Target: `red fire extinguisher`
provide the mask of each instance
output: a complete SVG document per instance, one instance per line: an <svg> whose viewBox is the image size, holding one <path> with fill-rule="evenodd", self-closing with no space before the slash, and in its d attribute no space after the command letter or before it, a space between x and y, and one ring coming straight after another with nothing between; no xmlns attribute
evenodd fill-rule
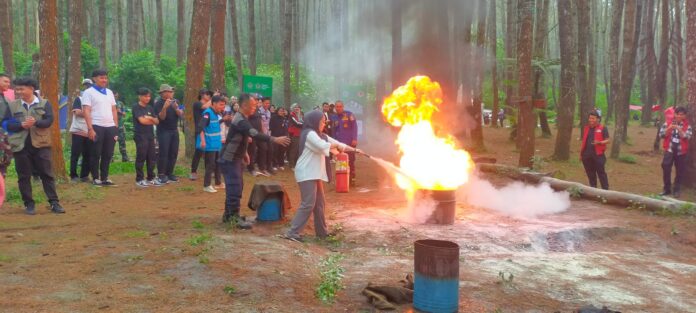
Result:
<svg viewBox="0 0 696 313"><path fill-rule="evenodd" d="M345 193L349 192L350 171L348 154L344 153L340 153L335 156L335 188L336 192L341 193Z"/></svg>

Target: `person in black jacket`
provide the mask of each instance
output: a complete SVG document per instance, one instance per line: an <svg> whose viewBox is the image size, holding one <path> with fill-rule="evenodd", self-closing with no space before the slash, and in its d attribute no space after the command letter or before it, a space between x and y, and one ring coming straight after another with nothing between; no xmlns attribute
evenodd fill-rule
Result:
<svg viewBox="0 0 696 313"><path fill-rule="evenodd" d="M263 171L259 168L257 171L255 166L258 162L257 161L259 154L259 148L256 142L252 139L248 146L247 150L251 161L247 165L247 169L249 173L253 176L259 176ZM258 132L262 132L261 118L258 112L258 103L255 102L253 105L254 109L253 113L247 117L247 119L252 128Z"/></svg>
<svg viewBox="0 0 696 313"><path fill-rule="evenodd" d="M287 115L288 114L286 108L280 107L275 114L272 115L270 122L270 128L271 136L278 137L283 137L288 136L288 123L289 123ZM274 145L273 167L279 170L284 170L285 161L285 157L287 148L281 145Z"/></svg>

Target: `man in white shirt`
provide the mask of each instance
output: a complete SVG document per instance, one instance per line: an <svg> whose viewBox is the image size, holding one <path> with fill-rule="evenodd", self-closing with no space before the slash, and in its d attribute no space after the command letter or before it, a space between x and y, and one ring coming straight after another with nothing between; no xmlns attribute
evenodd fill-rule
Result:
<svg viewBox="0 0 696 313"><path fill-rule="evenodd" d="M106 70L99 69L92 72L92 79L94 83L91 88L86 89L83 94L82 99L83 114L88 128L88 136L93 142L90 160L92 176L94 185L101 186L112 186L115 184L108 178L109 168L113 155L115 144L118 138L118 117L115 97L112 91L107 88L108 82L108 74Z"/></svg>

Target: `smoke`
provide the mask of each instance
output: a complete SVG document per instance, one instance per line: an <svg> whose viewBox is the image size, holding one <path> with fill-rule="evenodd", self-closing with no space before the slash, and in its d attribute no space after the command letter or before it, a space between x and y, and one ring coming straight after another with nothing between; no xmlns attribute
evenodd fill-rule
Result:
<svg viewBox="0 0 696 313"><path fill-rule="evenodd" d="M433 213L437 206L437 202L427 197L423 197L421 198L417 198L409 202L408 211L401 218L407 222L413 223L422 224L426 223Z"/></svg>
<svg viewBox="0 0 696 313"><path fill-rule="evenodd" d="M558 213L567 210L570 206L570 200L568 192L555 192L546 182L536 186L526 184L519 182L514 182L501 188L497 188L487 181L476 176L472 176L470 182L460 189L458 193L458 198L473 206L491 209L506 215L519 218L535 218L542 215Z"/></svg>

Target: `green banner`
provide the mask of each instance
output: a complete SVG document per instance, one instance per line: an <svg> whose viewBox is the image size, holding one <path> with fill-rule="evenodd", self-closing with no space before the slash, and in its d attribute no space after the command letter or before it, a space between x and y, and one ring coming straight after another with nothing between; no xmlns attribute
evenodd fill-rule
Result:
<svg viewBox="0 0 696 313"><path fill-rule="evenodd" d="M244 84L243 89L243 93L256 93L261 95L265 97L271 97L273 88L273 81L272 77L246 75L245 75L244 74L243 79Z"/></svg>

